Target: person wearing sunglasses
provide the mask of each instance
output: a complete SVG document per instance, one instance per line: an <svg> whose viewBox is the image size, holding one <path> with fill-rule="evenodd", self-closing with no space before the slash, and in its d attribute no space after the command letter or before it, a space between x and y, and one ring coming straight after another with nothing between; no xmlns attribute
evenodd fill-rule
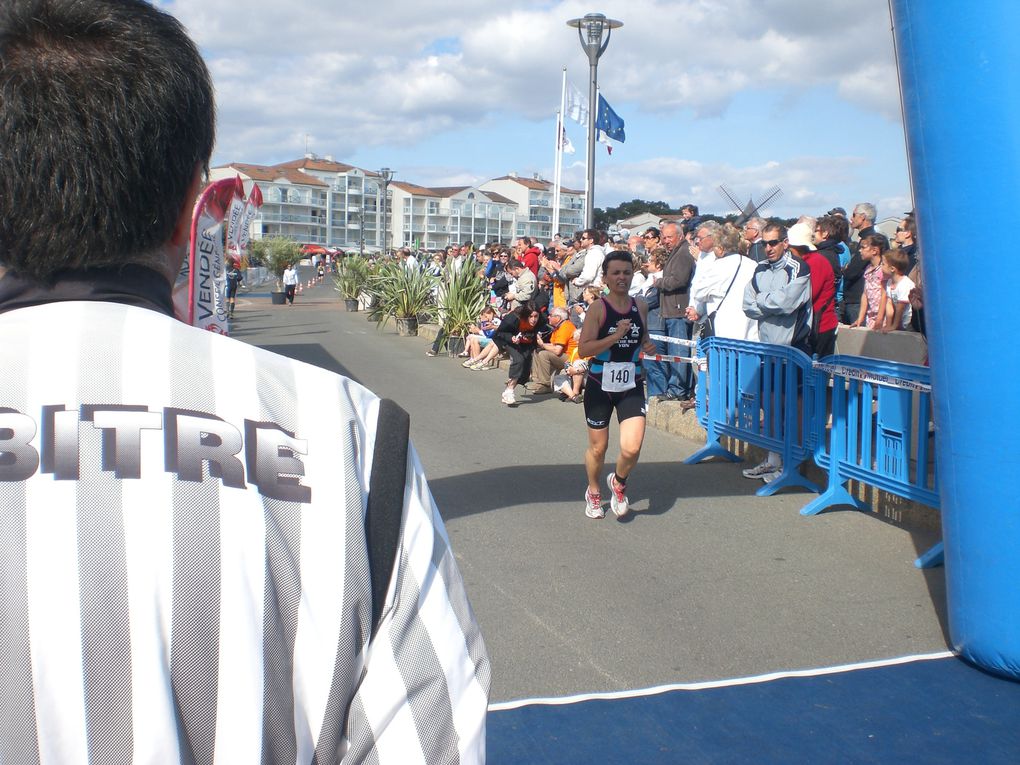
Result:
<svg viewBox="0 0 1020 765"><path fill-rule="evenodd" d="M601 267L606 252L598 243L598 233L593 229L586 229L579 234L576 249L576 254L560 271L559 278L567 287L567 304L579 303L584 287L592 285L600 285Z"/></svg>
<svg viewBox="0 0 1020 765"><path fill-rule="evenodd" d="M811 306L812 291L809 267L803 259L790 251L786 227L777 224L767 226L763 234L767 260L758 265L744 291L743 310L748 317L757 321L761 342L782 345L792 345L810 354Z"/></svg>
<svg viewBox="0 0 1020 765"><path fill-rule="evenodd" d="M744 291L743 310L747 317L758 321L758 331L761 342L792 346L810 354L812 322L812 286L809 266L802 258L790 251L787 230L783 225L774 224L766 226L763 235L767 259L758 264ZM780 453L770 451L763 462L742 472L745 478L762 480L768 483L777 478L782 472L782 459Z"/></svg>

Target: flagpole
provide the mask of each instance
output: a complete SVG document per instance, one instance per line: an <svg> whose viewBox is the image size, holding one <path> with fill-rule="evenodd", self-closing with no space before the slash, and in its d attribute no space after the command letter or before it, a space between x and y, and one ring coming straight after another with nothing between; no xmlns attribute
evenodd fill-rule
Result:
<svg viewBox="0 0 1020 765"><path fill-rule="evenodd" d="M563 116L565 108L567 69L564 65L562 72L561 98L559 110L557 114L556 143L554 167L554 181L552 227L551 233L553 239L559 232L559 225L561 198L562 161L563 149L563 139L565 132L563 121Z"/></svg>

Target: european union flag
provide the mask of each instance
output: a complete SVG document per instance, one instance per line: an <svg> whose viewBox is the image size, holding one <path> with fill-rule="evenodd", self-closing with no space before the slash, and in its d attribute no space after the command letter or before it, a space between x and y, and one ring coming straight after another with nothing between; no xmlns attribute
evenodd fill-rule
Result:
<svg viewBox="0 0 1020 765"><path fill-rule="evenodd" d="M598 102L598 109L596 117L596 129L604 132L608 138L621 142L625 142L624 120L619 117L603 97L599 93Z"/></svg>

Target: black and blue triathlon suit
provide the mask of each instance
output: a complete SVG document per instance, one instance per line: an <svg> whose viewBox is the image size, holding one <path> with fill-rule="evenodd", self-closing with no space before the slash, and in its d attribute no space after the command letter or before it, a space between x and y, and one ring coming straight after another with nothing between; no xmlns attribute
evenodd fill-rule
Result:
<svg viewBox="0 0 1020 765"><path fill-rule="evenodd" d="M645 416L644 375L640 360L641 346L645 328L643 320L635 300L631 297L629 310L625 313L617 312L607 300L602 299L605 315L596 339L603 339L615 333L618 322L625 319L631 319L631 327L626 337L593 358L589 367L584 399L584 409L588 427L595 429L607 429L613 409L616 410L618 422L637 416ZM603 388L603 377L607 372L606 387L621 389L609 392Z"/></svg>

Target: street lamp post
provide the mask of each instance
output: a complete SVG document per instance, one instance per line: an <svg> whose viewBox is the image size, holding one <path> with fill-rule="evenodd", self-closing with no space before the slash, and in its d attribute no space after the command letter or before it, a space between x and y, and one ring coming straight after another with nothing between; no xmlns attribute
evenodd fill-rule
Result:
<svg viewBox="0 0 1020 765"><path fill-rule="evenodd" d="M356 214L359 228L359 255L363 258L365 253L364 224L364 212L354 213Z"/></svg>
<svg viewBox="0 0 1020 765"><path fill-rule="evenodd" d="M395 172L386 166L378 171L382 181L382 214L383 236L382 246L384 255L388 254L389 248L388 243L387 210L388 206L387 202L388 196L387 192L388 186Z"/></svg>
<svg viewBox="0 0 1020 765"><path fill-rule="evenodd" d="M567 22L568 26L577 28L581 46L588 58L590 67L588 130L587 151L587 187L585 211L585 228L591 228L594 224L594 187L596 118L598 105L597 76L598 60L607 48L611 35L611 31L622 26L622 22L608 18L601 13L591 13L581 18L576 18Z"/></svg>

